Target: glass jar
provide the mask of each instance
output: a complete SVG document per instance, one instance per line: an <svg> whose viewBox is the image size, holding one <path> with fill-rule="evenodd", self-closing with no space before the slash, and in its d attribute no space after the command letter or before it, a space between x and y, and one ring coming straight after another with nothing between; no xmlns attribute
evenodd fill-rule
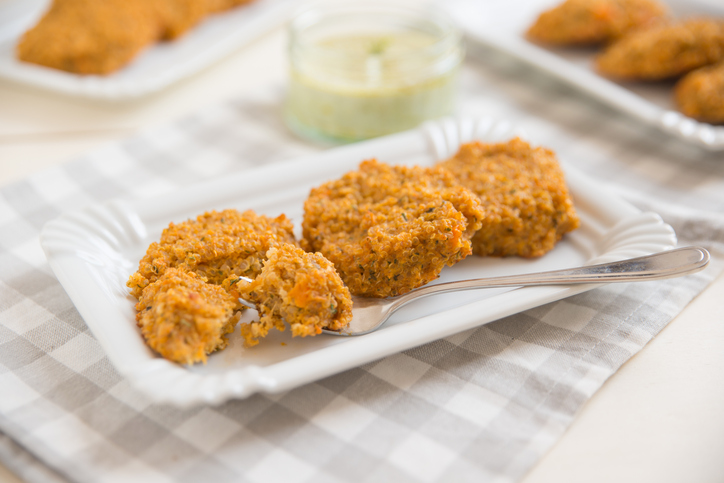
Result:
<svg viewBox="0 0 724 483"><path fill-rule="evenodd" d="M457 73L464 54L460 32L445 13L419 2L407 4L374 2L352 3L337 0L315 4L297 15L290 24L290 77L284 115L289 127L303 137L332 142L352 142L413 128L424 121L451 114L455 106L457 86Z"/></svg>

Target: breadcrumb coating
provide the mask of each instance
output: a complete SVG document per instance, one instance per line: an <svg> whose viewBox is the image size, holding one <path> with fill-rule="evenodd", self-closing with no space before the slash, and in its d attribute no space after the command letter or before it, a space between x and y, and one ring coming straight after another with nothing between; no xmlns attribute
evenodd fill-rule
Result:
<svg viewBox="0 0 724 483"><path fill-rule="evenodd" d="M247 346L253 346L273 328L283 331L288 323L293 336L301 337L319 335L323 329L339 330L345 327L352 319L352 302L349 290L343 283L333 264L319 253L308 253L290 243L269 249L261 274L251 282L240 280L232 281L230 292L236 296L256 305L260 320L241 325L241 334Z"/></svg>
<svg viewBox="0 0 724 483"><path fill-rule="evenodd" d="M250 3L255 0L202 0L205 5L208 13L213 13L220 12L242 5Z"/></svg>
<svg viewBox="0 0 724 483"><path fill-rule="evenodd" d="M236 302L234 297L218 286L207 283L205 279L182 269L170 268L159 278L148 286L143 292L136 307L137 312L136 321L148 346L165 358L181 364L191 364L199 362L206 362L208 354L226 347L228 343L225 335L231 333L240 316L234 313Z"/></svg>
<svg viewBox="0 0 724 483"><path fill-rule="evenodd" d="M164 274L169 268L178 267L198 274L212 284L220 285L229 277L236 278L241 275L254 278L261 272L266 253L270 248L286 243L295 243L292 222L284 215L272 218L257 214L250 210L244 212L228 209L220 212L212 211L185 222L177 224L171 223L163 232L159 242L153 242L140 262L138 271L132 275L127 283L134 297L139 298L144 288Z"/></svg>
<svg viewBox="0 0 724 483"><path fill-rule="evenodd" d="M386 297L402 294L436 279L444 266L456 263L471 253L470 237L478 230L485 215L477 196L470 191L458 185L450 174L439 168L391 166L372 159L360 164L359 169L313 189L304 204L303 235L302 246L306 251L319 251L334 264L352 294L361 296Z"/></svg>
<svg viewBox="0 0 724 483"><path fill-rule="evenodd" d="M634 30L651 25L667 17L668 13L667 8L655 0L566 0L561 4L541 14L527 32L528 38L538 42L557 45L592 45L606 43L617 39Z"/></svg>
<svg viewBox="0 0 724 483"><path fill-rule="evenodd" d="M161 32L160 39L167 40L175 39L181 36L203 19L208 13L206 0L146 0L147 6L153 10L161 27Z"/></svg>
<svg viewBox="0 0 724 483"><path fill-rule="evenodd" d="M168 40L172 40L181 36L210 14L222 12L237 6L251 2L253 0L147 0L149 5L156 9L156 12L164 29L161 39Z"/></svg>
<svg viewBox="0 0 724 483"><path fill-rule="evenodd" d="M478 195L486 212L481 228L472 239L474 254L484 256L505 256L538 257L551 250L564 234L573 230L580 225L565 183L564 176L554 152L541 147L533 148L526 142L517 137L507 142L489 144L477 142L462 145L454 156L438 165L450 172L460 184L468 188Z"/></svg>
<svg viewBox="0 0 724 483"><path fill-rule="evenodd" d="M695 18L687 20L653 27L633 33L608 47L596 60L596 66L600 73L610 77L627 80L660 80L679 76L697 68L724 60L724 19Z"/></svg>
<svg viewBox="0 0 724 483"><path fill-rule="evenodd" d="M16 52L20 60L78 74L109 74L123 67L145 48L159 40L169 40L178 38L209 14L222 11L252 0L53 0L49 8L37 24L25 33L18 44Z"/></svg>
<svg viewBox="0 0 724 483"><path fill-rule="evenodd" d="M688 74L679 81L675 88L675 99L681 111L686 115L701 121L716 124L724 124L724 62L715 65L698 69Z"/></svg>

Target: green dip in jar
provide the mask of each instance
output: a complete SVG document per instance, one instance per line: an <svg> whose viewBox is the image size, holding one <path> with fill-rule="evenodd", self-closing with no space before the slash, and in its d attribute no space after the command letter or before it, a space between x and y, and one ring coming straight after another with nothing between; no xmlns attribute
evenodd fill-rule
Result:
<svg viewBox="0 0 724 483"><path fill-rule="evenodd" d="M293 20L290 30L290 77L285 112L287 123L294 131L307 138L336 142L351 142L414 128L423 121L451 114L455 106L458 69L463 56L460 34L449 19L441 12L420 6L387 5L372 2L358 5L330 3L303 12Z"/></svg>

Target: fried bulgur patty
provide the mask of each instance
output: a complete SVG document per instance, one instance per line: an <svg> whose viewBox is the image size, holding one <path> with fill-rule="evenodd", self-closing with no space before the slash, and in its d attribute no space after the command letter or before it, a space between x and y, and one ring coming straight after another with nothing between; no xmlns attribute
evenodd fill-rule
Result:
<svg viewBox="0 0 724 483"><path fill-rule="evenodd" d="M225 336L233 331L240 316L234 312L236 299L219 286L207 283L205 279L183 269L170 268L159 278L145 288L136 307L137 312L136 319L144 338L149 346L166 359L183 364L206 362L208 354L226 347L228 342Z"/></svg>
<svg viewBox="0 0 724 483"><path fill-rule="evenodd" d="M313 189L304 204L303 235L302 246L306 251L319 251L334 264L352 294L361 296L384 297L402 294L431 281L438 277L443 267L458 262L471 253L470 239L479 228L485 214L476 195L456 183L450 174L439 168L391 166L372 159L360 164L359 169Z"/></svg>
<svg viewBox="0 0 724 483"><path fill-rule="evenodd" d="M698 69L688 74L679 81L675 88L675 99L682 113L690 117L709 123L720 124L724 123L724 62L715 65Z"/></svg>
<svg viewBox="0 0 724 483"><path fill-rule="evenodd" d="M724 60L724 19L693 18L688 20L656 26L633 33L608 47L596 60L597 70L607 76L627 80L660 80L679 76L697 68Z"/></svg>
<svg viewBox="0 0 724 483"><path fill-rule="evenodd" d="M528 38L538 42L557 45L590 45L606 43L617 39L633 30L651 25L663 19L668 15L666 7L654 0L567 0L561 4L541 14L527 32Z"/></svg>
<svg viewBox="0 0 724 483"><path fill-rule="evenodd" d="M172 223L163 231L159 242L153 242L140 262L138 271L132 275L127 283L134 297L139 298L144 288L164 274L169 268L178 267L198 274L212 284L220 285L229 277L235 278L241 275L253 278L261 273L262 263L265 259L267 250L284 243L295 243L292 223L284 214L275 218L259 215L250 210L244 212L228 209L220 212L212 211L185 222L176 224Z"/></svg>
<svg viewBox="0 0 724 483"><path fill-rule="evenodd" d="M538 257L551 250L564 234L578 227L579 221L565 183L564 176L554 152L541 147L534 148L518 137L507 142L487 144L479 142L464 144L453 157L438 165L449 171L461 185L468 188L479 196L486 213L481 228L472 239L473 251L478 256L507 256Z"/></svg>
<svg viewBox="0 0 724 483"><path fill-rule="evenodd" d="M153 10L148 7L145 0L54 0L49 9L37 24L24 34L17 46L17 55L20 60L79 74L107 74L122 67L161 35L162 28Z"/></svg>
<svg viewBox="0 0 724 483"><path fill-rule="evenodd" d="M352 303L350 293L337 272L333 264L319 253L308 253L294 245L286 244L269 250L261 272L252 282L241 280L231 281L229 292L255 305L259 314L259 321L241 325L241 334L247 346L253 346L273 328L283 331L288 323L293 336L313 336L321 333L322 329L339 330L345 327L352 319Z"/></svg>
<svg viewBox="0 0 724 483"><path fill-rule="evenodd" d="M146 47L159 40L169 40L179 37L209 14L225 10L251 0L53 0L50 7L37 24L25 33L16 48L18 58L24 61L79 74L109 74L124 66Z"/></svg>

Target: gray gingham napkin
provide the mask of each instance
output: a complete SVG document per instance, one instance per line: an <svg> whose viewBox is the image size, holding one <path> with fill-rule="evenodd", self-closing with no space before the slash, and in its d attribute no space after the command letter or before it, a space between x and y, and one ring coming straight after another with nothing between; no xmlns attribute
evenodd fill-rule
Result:
<svg viewBox="0 0 724 483"><path fill-rule="evenodd" d="M464 70L460 114L488 115L517 122L588 174L612 186L643 209L659 212L677 231L681 244L701 244L716 256L712 267L695 275L667 281L609 286L521 313L277 395L262 394L218 406L184 409L152 404L115 371L47 265L37 239L42 225L63 212L118 197L146 196L177 189L193 189L194 182L319 150L289 135L279 118L280 91L268 91L206 110L186 120L152 130L0 189L0 460L27 481L131 482L357 482L518 481L561 436L582 406L619 367L642 348L720 272L724 246L724 156L689 147L631 121L544 76L482 50L484 62L469 60Z"/></svg>

